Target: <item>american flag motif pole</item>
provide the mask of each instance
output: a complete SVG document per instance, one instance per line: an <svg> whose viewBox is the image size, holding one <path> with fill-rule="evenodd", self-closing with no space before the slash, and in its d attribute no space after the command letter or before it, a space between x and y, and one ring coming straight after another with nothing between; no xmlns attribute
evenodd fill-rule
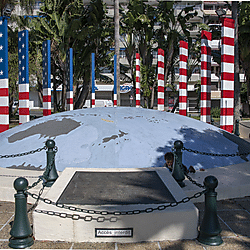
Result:
<svg viewBox="0 0 250 250"><path fill-rule="evenodd" d="M29 113L29 59L28 52L29 48L28 43L28 30L24 30L19 32L18 33L18 51L19 71L19 124L23 124L24 123L29 122L30 118Z"/></svg>
<svg viewBox="0 0 250 250"><path fill-rule="evenodd" d="M91 63L92 61L92 78L91 76L92 84L92 108L96 107L95 106L95 53L92 53L91 58L92 58Z"/></svg>
<svg viewBox="0 0 250 250"><path fill-rule="evenodd" d="M0 16L0 133L9 129L9 105L8 74L8 42L7 23L7 19L5 18Z"/></svg>
<svg viewBox="0 0 250 250"><path fill-rule="evenodd" d="M158 49L158 110L163 111L164 111L164 50L160 49Z"/></svg>
<svg viewBox="0 0 250 250"><path fill-rule="evenodd" d="M140 91L140 54L138 53L136 53L136 106L137 108L140 107L140 98L141 100Z"/></svg>
<svg viewBox="0 0 250 250"><path fill-rule="evenodd" d="M114 58L114 107L117 107L117 56L115 53Z"/></svg>
<svg viewBox="0 0 250 250"><path fill-rule="evenodd" d="M200 116L200 120L207 123L211 123L211 71L211 47L212 33L204 30L201 33L201 91L200 110L201 114Z"/></svg>
<svg viewBox="0 0 250 250"><path fill-rule="evenodd" d="M233 127L234 105L234 20L227 18L221 18L222 23L221 40L222 41L221 52L221 109L220 124L220 128L225 130L231 133L233 132Z"/></svg>
<svg viewBox="0 0 250 250"><path fill-rule="evenodd" d="M188 43L184 41L180 41L180 45L179 50L180 51L179 58L180 56L179 65L179 114L182 115L186 116L187 114L187 68L188 50Z"/></svg>
<svg viewBox="0 0 250 250"><path fill-rule="evenodd" d="M67 89L66 93L67 105L67 110L73 110L73 49L71 48L69 48L67 52L66 58L67 70Z"/></svg>
<svg viewBox="0 0 250 250"><path fill-rule="evenodd" d="M51 57L50 40L47 40L43 42L42 47L42 55L43 59L42 63L43 67L43 116L46 116L51 115Z"/></svg>

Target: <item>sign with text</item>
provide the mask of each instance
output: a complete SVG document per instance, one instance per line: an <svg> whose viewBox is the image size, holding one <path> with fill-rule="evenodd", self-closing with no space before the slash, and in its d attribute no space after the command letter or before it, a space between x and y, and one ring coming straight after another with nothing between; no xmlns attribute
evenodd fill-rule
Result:
<svg viewBox="0 0 250 250"><path fill-rule="evenodd" d="M113 229L107 228L96 228L95 231L95 237L133 237L133 228L111 228Z"/></svg>

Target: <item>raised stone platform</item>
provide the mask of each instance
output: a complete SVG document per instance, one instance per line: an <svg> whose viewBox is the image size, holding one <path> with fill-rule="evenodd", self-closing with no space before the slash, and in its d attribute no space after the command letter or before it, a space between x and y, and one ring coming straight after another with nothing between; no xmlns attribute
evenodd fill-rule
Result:
<svg viewBox="0 0 250 250"><path fill-rule="evenodd" d="M71 207L70 210L42 202L41 201L36 209L41 213L33 212L33 219L34 235L37 240L51 240L55 241L60 240L74 242L130 242L153 241L185 239L192 239L197 237L198 211L191 201L174 207L169 207L163 210L156 210L151 213L151 208L156 208L165 203L178 201L182 200L186 196L182 190L172 177L168 170L164 168L144 168L136 169L130 168L126 169L122 168L116 169L92 169L66 168L58 179L46 195L47 199L57 202L61 207L63 203ZM122 211L122 215L101 215L92 211ZM135 211L136 214L124 215L126 211ZM89 213L80 212L80 209L90 210ZM139 213L140 210L148 212ZM76 211L73 207L77 207Z"/></svg>

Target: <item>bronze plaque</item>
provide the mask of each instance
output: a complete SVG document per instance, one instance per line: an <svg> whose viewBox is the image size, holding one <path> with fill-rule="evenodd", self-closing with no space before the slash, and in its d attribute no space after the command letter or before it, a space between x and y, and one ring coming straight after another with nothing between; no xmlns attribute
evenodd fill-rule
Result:
<svg viewBox="0 0 250 250"><path fill-rule="evenodd" d="M176 202L176 201L168 189L161 180L156 171L119 172L88 172L76 171L74 175L60 197L57 202L61 204L97 205L119 205L142 204L160 204L170 202Z"/></svg>

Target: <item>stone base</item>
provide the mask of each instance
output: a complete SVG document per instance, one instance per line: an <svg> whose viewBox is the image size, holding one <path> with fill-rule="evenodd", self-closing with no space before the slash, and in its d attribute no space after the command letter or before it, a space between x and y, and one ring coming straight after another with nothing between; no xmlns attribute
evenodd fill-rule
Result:
<svg viewBox="0 0 250 250"><path fill-rule="evenodd" d="M69 206L95 211L131 211L148 209L147 212L137 214L125 215L104 215L89 213L84 213L77 211L57 207L53 205L40 202L36 209L41 213L33 212L33 221L34 235L36 240L66 241L73 242L130 242L153 241L188 239L193 239L197 237L198 211L191 201L174 207L169 207L163 210L158 210L151 212L149 208L156 208L161 206L162 197L150 204L146 198L148 204L143 204L139 202L136 204L132 202L139 198L148 194L152 197L152 193L155 192L155 197L159 197L159 193L156 185L143 184L141 180L136 183L129 181L124 187L123 199L130 200L132 204L117 202L114 204L110 203L110 194L108 196L108 204L96 205L96 198L93 194L93 203L88 202L88 205L79 205L75 200L73 205L67 204ZM69 196L63 196L64 192L70 189L73 198L74 194L80 197L78 202L82 204L80 196L87 192L88 188L82 189L80 183L70 182L77 172L95 172L116 173L140 173L143 171L155 171L160 182L164 184L171 194L165 200L172 199L178 201L182 200L186 195L175 181L167 169L160 168L120 169L92 169L66 168L46 195L47 199L57 202L60 198L64 197L64 201L71 200ZM117 183L113 188L118 190L120 188ZM94 187L92 184L89 191L93 191ZM110 188L103 187L104 191L108 189L111 193ZM96 185L101 186L100 179ZM102 196L107 198L107 193ZM98 193L101 189L96 188ZM102 198L101 193L98 199ZM80 189L76 188L80 185ZM72 183L74 184L72 189Z"/></svg>

